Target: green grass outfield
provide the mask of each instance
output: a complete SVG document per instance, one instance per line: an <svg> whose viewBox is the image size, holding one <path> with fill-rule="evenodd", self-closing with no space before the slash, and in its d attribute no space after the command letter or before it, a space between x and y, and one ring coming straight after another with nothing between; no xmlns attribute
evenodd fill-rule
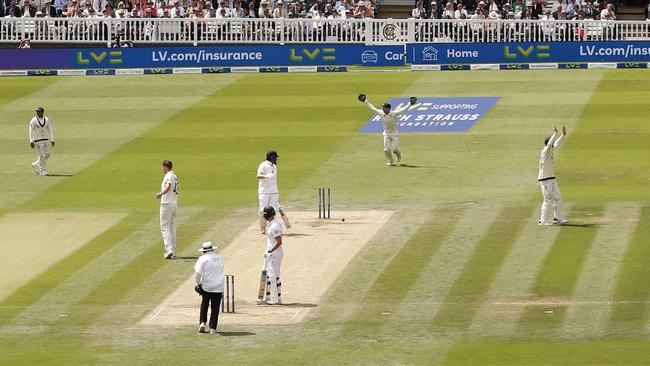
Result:
<svg viewBox="0 0 650 366"><path fill-rule="evenodd" d="M0 80L0 223L19 214L67 212L78 215L81 228L86 213L113 214L120 219L66 257L34 273L26 259L24 273L0 271L3 283L21 283L18 288L0 299L0 365L39 364L116 364L149 365L246 364L348 364L539 365L650 364L650 188L650 72L643 70L556 70L504 72L391 72L378 73L9 78ZM280 151L282 203L290 210L315 210L317 186L333 188L333 210L395 210L389 222L351 262L307 321L292 326L222 326L222 336L198 335L195 328L147 328L136 324L190 275L193 259L164 261L158 225L158 203L153 197L161 181L160 160L173 159L181 184L178 256L194 255L199 242L208 238L225 244L256 219L255 168L270 147ZM468 133L402 134L401 143L405 161L416 168L386 168L380 135L356 133L370 114L355 98L362 91L376 104L394 96L498 96L502 99ZM557 155L557 172L571 226L543 228L536 227L541 196L536 180L539 152L554 124L567 124L569 135ZM56 129L57 144L49 164L50 172L73 176L36 177L29 166L35 155L27 144L27 124L38 104L44 106ZM48 237L32 238L40 256L49 256Z"/></svg>

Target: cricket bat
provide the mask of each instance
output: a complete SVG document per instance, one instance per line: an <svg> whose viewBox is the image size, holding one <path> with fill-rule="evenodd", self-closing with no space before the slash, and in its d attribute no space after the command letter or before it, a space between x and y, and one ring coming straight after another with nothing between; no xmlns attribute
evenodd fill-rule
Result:
<svg viewBox="0 0 650 366"><path fill-rule="evenodd" d="M291 226L290 222L288 218L285 214L281 214L281 217L284 223L286 228L289 229L291 228Z"/></svg>
<svg viewBox="0 0 650 366"><path fill-rule="evenodd" d="M264 260L264 267L262 271L261 272L260 285L258 293L258 299L261 300L264 298L266 290L267 279L268 275L267 271L268 261L267 257L265 255Z"/></svg>

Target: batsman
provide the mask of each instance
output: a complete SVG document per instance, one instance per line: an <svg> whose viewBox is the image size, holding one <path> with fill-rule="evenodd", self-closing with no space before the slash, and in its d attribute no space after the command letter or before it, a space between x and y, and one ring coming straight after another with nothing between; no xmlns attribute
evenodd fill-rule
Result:
<svg viewBox="0 0 650 366"><path fill-rule="evenodd" d="M399 134L396 118L406 110L417 102L417 97L410 97L409 104L403 107L392 110L392 106L388 103L384 103L381 111L368 101L365 94L358 94L358 100L362 102L378 116L383 125L384 147L384 152L387 159L387 166L393 166L395 162L400 165L402 156L400 149ZM393 152L395 155L395 161L393 158Z"/></svg>
<svg viewBox="0 0 650 366"><path fill-rule="evenodd" d="M282 305L281 294L281 282L280 277L282 261L284 253L282 235L282 227L280 223L276 218L276 214L275 210L272 206L268 206L263 209L264 217L268 223L266 232L267 238L266 249L260 282L257 304Z"/></svg>
<svg viewBox="0 0 650 366"><path fill-rule="evenodd" d="M278 166L279 156L276 151L272 150L266 153L266 159L259 166L257 171L259 206L259 211L258 215L260 228L262 234L266 233L267 220L265 220L263 211L266 206L272 206L280 212L281 217L284 222L287 229L292 227L285 211L279 203L278 177Z"/></svg>

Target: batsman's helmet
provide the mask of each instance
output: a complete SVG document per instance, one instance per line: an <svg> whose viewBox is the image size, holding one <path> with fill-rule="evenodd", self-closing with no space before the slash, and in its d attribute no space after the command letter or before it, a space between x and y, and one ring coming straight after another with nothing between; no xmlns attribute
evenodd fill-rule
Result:
<svg viewBox="0 0 650 366"><path fill-rule="evenodd" d="M273 150L272 150L266 153L266 160L272 161L271 160L279 158L279 156L277 152Z"/></svg>
<svg viewBox="0 0 650 366"><path fill-rule="evenodd" d="M272 215L275 215L275 211L274 207L270 206L266 206L265 208L264 206L263 212L265 217L268 217Z"/></svg>
<svg viewBox="0 0 650 366"><path fill-rule="evenodd" d="M381 106L384 108L386 108L391 109L392 107L390 103L385 103Z"/></svg>

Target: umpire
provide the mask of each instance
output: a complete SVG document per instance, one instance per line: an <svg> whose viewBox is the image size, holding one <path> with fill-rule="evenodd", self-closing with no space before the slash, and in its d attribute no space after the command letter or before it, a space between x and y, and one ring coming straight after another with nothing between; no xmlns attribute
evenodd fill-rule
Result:
<svg viewBox="0 0 650 366"><path fill-rule="evenodd" d="M208 306L212 310L209 323L210 333L217 334L217 328L219 312L219 307L222 300L224 285L224 266L222 258L216 253L211 242L204 242L200 250L204 254L199 257L194 267L196 284L195 291L202 296L202 300L200 310L199 329L199 333L205 333L207 318Z"/></svg>

